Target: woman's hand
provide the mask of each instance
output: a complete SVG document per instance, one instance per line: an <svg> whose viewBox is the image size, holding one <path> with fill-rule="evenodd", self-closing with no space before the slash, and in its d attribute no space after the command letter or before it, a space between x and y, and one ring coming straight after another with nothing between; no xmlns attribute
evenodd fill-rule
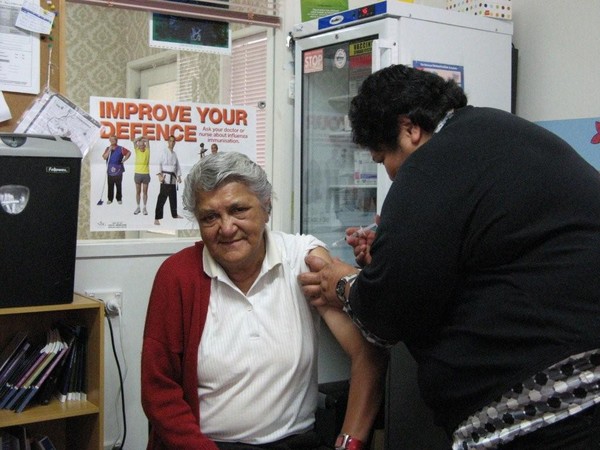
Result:
<svg viewBox="0 0 600 450"><path fill-rule="evenodd" d="M377 233L373 230L366 230L361 227L351 227L346 230L346 241L353 249L356 263L361 267L363 267L371 262L370 249ZM375 223L379 225L380 218L378 214L375 218Z"/></svg>

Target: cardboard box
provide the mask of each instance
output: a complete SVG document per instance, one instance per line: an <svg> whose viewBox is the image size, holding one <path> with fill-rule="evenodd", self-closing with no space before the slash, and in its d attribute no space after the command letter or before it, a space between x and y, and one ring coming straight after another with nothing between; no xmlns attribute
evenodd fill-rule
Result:
<svg viewBox="0 0 600 450"><path fill-rule="evenodd" d="M447 0L446 10L450 10L499 19L510 20L512 19L512 0L498 0L490 1L468 0Z"/></svg>

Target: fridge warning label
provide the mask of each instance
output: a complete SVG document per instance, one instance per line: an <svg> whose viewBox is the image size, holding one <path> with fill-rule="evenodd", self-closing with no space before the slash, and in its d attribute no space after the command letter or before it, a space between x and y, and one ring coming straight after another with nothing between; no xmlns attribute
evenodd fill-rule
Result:
<svg viewBox="0 0 600 450"><path fill-rule="evenodd" d="M359 70L363 69L371 71L372 59L372 39L368 39L350 43L349 47L350 61L350 66L351 70Z"/></svg>
<svg viewBox="0 0 600 450"><path fill-rule="evenodd" d="M323 71L323 49L317 49L305 52L303 58L303 73L308 73L319 72Z"/></svg>
<svg viewBox="0 0 600 450"><path fill-rule="evenodd" d="M366 54L371 54L372 48L372 40L364 40L366 41L355 42L350 44L349 49L350 57L354 56Z"/></svg>

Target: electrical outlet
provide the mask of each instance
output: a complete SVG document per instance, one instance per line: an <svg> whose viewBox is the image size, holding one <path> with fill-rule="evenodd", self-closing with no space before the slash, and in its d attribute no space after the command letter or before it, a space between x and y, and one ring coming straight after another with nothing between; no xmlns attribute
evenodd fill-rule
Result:
<svg viewBox="0 0 600 450"><path fill-rule="evenodd" d="M109 317L113 317L122 314L123 308L123 298L122 291L118 289L112 290L94 290L90 289L85 291L85 294L90 297L98 299L103 301L105 305L105 311Z"/></svg>

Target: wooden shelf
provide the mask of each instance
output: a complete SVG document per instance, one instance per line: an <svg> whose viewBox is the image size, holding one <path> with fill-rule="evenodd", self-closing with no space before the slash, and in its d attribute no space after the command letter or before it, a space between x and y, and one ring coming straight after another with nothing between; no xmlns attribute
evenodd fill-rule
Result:
<svg viewBox="0 0 600 450"><path fill-rule="evenodd" d="M91 298L77 294L75 294L72 303L36 306L3 308L0 308L0 316L5 315L25 314L29 313L36 314L55 311L63 311L87 309L97 309L102 307L101 302Z"/></svg>
<svg viewBox="0 0 600 450"><path fill-rule="evenodd" d="M104 304L94 299L75 293L72 303L24 307L0 308L0 349L7 343L17 331L26 330L32 335L45 333L55 321L61 319L86 326L88 331L87 346L86 369L87 400L72 400L61 402L54 398L48 405L34 405L19 413L0 409L0 428L19 425L24 425L32 435L47 434L58 448L68 450L103 450L104 347Z"/></svg>
<svg viewBox="0 0 600 450"><path fill-rule="evenodd" d="M25 410L21 413L5 410L0 410L0 423L4 427L12 426L51 420L62 419L79 416L98 414L100 410L98 406L88 401L69 401L63 403L57 400L54 400L47 405L41 406L33 406Z"/></svg>

